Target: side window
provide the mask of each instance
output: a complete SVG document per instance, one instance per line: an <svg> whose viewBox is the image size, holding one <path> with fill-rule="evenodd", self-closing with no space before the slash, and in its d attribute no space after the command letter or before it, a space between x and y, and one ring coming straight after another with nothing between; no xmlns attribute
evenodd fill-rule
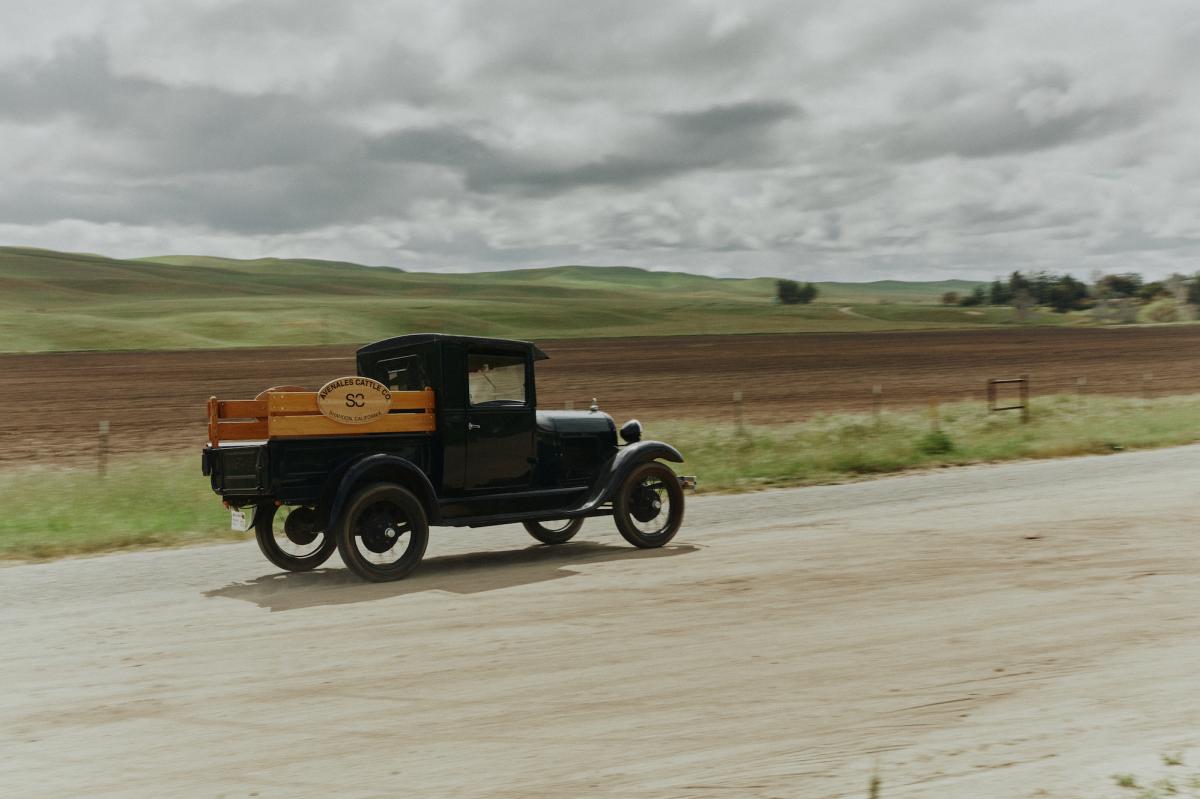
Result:
<svg viewBox="0 0 1200 799"><path fill-rule="evenodd" d="M522 405L526 403L525 379L526 375L526 360L524 356L508 355L494 355L479 353L470 353L467 360L468 374L469 401L471 406L491 406Z"/></svg>

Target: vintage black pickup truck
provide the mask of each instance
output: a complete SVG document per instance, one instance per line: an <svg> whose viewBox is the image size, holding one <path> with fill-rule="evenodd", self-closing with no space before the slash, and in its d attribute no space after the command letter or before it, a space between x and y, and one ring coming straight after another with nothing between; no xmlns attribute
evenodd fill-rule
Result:
<svg viewBox="0 0 1200 799"><path fill-rule="evenodd" d="M662 461L683 462L681 454L668 444L641 439L641 424L631 420L618 431L612 418L593 405L590 411L537 411L535 362L549 357L530 342L437 334L412 334L373 343L357 351L357 375L333 380L315 393L293 385L268 389L253 400L208 400L209 440L203 451L202 470L234 516L235 528L253 526L261 551L275 566L292 571L310 570L324 563L336 548L345 564L361 578L374 581L396 580L410 574L423 558L430 525L478 527L520 522L537 541L560 545L575 536L586 517L612 515L621 536L638 548L660 547L674 538L683 520L685 488L695 487L695 478L679 477Z"/></svg>

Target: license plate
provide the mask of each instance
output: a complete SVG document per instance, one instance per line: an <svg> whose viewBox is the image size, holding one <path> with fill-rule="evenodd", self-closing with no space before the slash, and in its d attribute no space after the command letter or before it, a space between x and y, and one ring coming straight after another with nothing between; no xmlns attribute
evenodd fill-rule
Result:
<svg viewBox="0 0 1200 799"><path fill-rule="evenodd" d="M245 512L239 509L231 509L231 529L240 532L246 532L249 528L249 523Z"/></svg>

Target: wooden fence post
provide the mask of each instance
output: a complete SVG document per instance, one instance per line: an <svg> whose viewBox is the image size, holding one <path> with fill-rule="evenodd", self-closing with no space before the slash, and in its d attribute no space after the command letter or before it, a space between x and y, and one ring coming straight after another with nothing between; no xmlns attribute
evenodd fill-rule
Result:
<svg viewBox="0 0 1200 799"><path fill-rule="evenodd" d="M98 461L98 470L99 476L103 478L106 474L108 450L109 448L109 437L110 425L109 421L105 420L99 422Z"/></svg>

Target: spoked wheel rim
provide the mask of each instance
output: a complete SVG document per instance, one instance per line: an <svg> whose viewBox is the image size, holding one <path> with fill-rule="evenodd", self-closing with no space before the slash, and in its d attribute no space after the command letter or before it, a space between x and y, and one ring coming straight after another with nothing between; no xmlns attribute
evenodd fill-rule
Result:
<svg viewBox="0 0 1200 799"><path fill-rule="evenodd" d="M648 538L654 538L668 533L673 523L674 501L663 476L659 474L648 474L629 487L628 507L630 524L639 534Z"/></svg>
<svg viewBox="0 0 1200 799"><path fill-rule="evenodd" d="M276 513L272 523L272 536L279 551L288 557L303 560L314 557L326 547L327 532L316 529L316 514L312 508L304 506L282 506Z"/></svg>
<svg viewBox="0 0 1200 799"><path fill-rule="evenodd" d="M331 533L322 529L316 510L309 506L276 506L272 504L263 504L258 507L255 517L255 537L261 551L271 563L287 571L306 571L316 568L326 561L337 545Z"/></svg>
<svg viewBox="0 0 1200 799"><path fill-rule="evenodd" d="M673 539L681 525L684 513L684 498L682 489L673 471L665 465L657 462L648 462L637 467L625 480L613 504L615 521L619 532L630 543L640 548L657 548L665 545Z"/></svg>
<svg viewBox="0 0 1200 799"><path fill-rule="evenodd" d="M399 503L386 499L381 499L363 508L357 518L352 531L356 552L366 565L382 571L397 567L414 546L412 521L407 512Z"/></svg>
<svg viewBox="0 0 1200 799"><path fill-rule="evenodd" d="M565 543L573 538L581 528L584 521L580 518L572 518L541 521L529 521L523 523L525 528L530 535L541 543L552 545Z"/></svg>
<svg viewBox="0 0 1200 799"><path fill-rule="evenodd" d="M421 501L408 489L392 483L377 483L362 487L351 497L337 530L337 547L345 564L357 575L366 580L379 582L400 579L412 572L422 560L428 540L428 522Z"/></svg>

